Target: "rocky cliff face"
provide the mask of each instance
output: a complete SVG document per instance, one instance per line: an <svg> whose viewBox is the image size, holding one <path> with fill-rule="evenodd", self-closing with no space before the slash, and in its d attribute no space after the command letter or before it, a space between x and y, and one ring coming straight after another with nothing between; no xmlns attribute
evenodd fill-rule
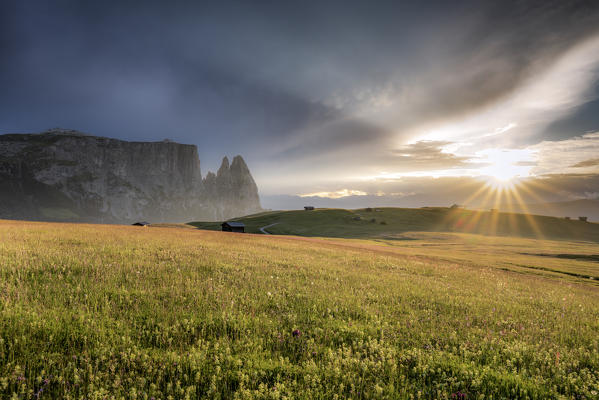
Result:
<svg viewBox="0 0 599 400"><path fill-rule="evenodd" d="M236 156L230 165L227 157L224 157L221 166L216 175L209 172L203 182L207 207L211 207L211 215L215 215L215 220L222 220L227 219L226 210L237 210L238 215L248 215L257 211L256 205L260 204L256 185L248 168L245 162L241 156Z"/></svg>
<svg viewBox="0 0 599 400"><path fill-rule="evenodd" d="M203 180L196 146L168 142L128 142L114 139L84 135L76 131L53 130L38 134L18 134L0 135L0 218L8 218L115 223L128 223L140 220L155 222L185 222L193 220L222 220L261 211L257 188L249 170L241 156L236 156L230 166L227 157L216 175L209 173Z"/></svg>

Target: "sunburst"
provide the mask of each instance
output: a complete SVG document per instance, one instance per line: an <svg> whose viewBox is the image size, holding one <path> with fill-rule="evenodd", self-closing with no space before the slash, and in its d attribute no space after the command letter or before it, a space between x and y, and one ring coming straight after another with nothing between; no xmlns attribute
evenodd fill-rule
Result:
<svg viewBox="0 0 599 400"><path fill-rule="evenodd" d="M463 203L467 206L475 203L479 211L466 211L448 214L446 224L453 225L461 230L485 232L489 234L494 235L501 231L500 226L501 222L509 224L511 232L517 232L528 226L527 230L539 238L545 237L530 213L522 195L521 190L530 196L530 188L526 188L522 179L515 177L501 179L495 176L480 177L480 187ZM516 218L514 206L516 206L524 212L524 218ZM499 209L506 206L508 215L501 218Z"/></svg>

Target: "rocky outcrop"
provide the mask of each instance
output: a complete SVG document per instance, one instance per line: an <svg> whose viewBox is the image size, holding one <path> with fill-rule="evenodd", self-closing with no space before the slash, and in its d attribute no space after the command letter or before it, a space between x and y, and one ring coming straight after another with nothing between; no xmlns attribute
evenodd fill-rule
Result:
<svg viewBox="0 0 599 400"><path fill-rule="evenodd" d="M237 210L240 215L248 215L257 211L255 205L259 203L258 189L248 168L245 162L241 156L236 156L230 165L227 157L224 157L221 165L216 175L209 172L203 182L203 184L207 199L206 203L220 206L212 210L216 220L222 220L227 219L226 210Z"/></svg>
<svg viewBox="0 0 599 400"><path fill-rule="evenodd" d="M257 187L247 166L241 156L236 156L230 166L226 157L217 174L208 173L203 180L196 146L169 142L128 142L115 139L85 135L75 131L53 130L38 134L16 134L0 135L0 218L7 218L118 223L128 223L142 219L154 222L185 222L193 220L222 220L261 211Z"/></svg>

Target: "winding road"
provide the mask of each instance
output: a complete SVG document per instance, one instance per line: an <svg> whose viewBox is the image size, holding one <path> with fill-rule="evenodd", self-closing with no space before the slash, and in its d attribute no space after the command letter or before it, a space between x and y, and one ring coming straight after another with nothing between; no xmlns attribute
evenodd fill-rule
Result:
<svg viewBox="0 0 599 400"><path fill-rule="evenodd" d="M263 234L267 234L267 235L271 234L271 233L265 230L265 229L276 225L280 223L278 222L259 228L259 229Z"/></svg>

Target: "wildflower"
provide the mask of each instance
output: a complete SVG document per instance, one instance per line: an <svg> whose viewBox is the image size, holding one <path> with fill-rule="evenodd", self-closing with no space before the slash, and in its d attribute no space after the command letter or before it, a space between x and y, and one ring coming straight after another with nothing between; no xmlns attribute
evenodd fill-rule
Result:
<svg viewBox="0 0 599 400"><path fill-rule="evenodd" d="M43 384L35 394L34 396L39 399L46 386L48 385L50 381L47 378L43 380Z"/></svg>
<svg viewBox="0 0 599 400"><path fill-rule="evenodd" d="M292 333L292 334L294 337L298 337L302 335L301 331L299 329L295 329Z"/></svg>

